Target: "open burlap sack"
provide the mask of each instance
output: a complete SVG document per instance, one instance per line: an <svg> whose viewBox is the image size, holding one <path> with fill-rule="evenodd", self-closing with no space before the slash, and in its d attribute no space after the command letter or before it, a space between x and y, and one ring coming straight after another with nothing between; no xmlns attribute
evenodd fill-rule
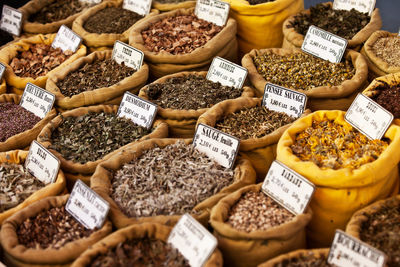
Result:
<svg viewBox="0 0 400 267"><path fill-rule="evenodd" d="M150 217L141 217L135 218L126 216L110 196L111 190L111 181L113 177L113 172L119 169L125 164L137 159L145 151L151 149L157 146L162 148L175 143L183 139L151 139L133 145L104 162L99 165L91 178L91 188L101 195L106 201L110 203L110 217L114 225L119 229L131 224L136 224L144 222L155 222L170 225L174 225L182 215L161 215ZM204 225L208 222L211 208L225 195L247 185L255 183L256 175L249 161L245 159L237 159L234 170L234 182L230 185L224 188L216 194L197 204L193 209L193 217ZM184 139L186 144L190 144L193 139Z"/></svg>
<svg viewBox="0 0 400 267"><path fill-rule="evenodd" d="M100 255L105 254L110 250L116 247L119 243L124 242L135 239L144 239L159 240L167 242L170 233L173 227L171 227L156 223L141 223L143 224L132 225L125 228L119 230L111 234L105 238L95 244L90 248L80 255L74 262L70 267L82 267L89 266L94 259ZM223 260L221 252L216 248L209 258L202 267L212 267L223 266Z"/></svg>
<svg viewBox="0 0 400 267"><path fill-rule="evenodd" d="M7 92L7 88L5 79L3 78L0 82L0 94L3 94Z"/></svg>
<svg viewBox="0 0 400 267"><path fill-rule="evenodd" d="M344 56L345 59L351 61L356 71L355 75L350 80L346 80L341 84L337 86L322 86L313 88L306 90L299 88L290 88L303 93L308 97L307 107L314 111L319 110L327 110L332 109L347 110L358 93L362 91L365 87L367 82L368 68L365 58L358 52L348 49ZM242 65L248 69L248 76L252 85L256 88L258 95L263 96L265 86L268 81L258 72L253 60L257 56L270 53L285 56L297 53L303 53L299 48L271 48L269 49L253 50L242 58ZM280 75L288 75L283 73Z"/></svg>
<svg viewBox="0 0 400 267"><path fill-rule="evenodd" d="M5 259L5 263L11 266L68 266L85 250L112 232L112 227L110 222L106 221L101 229L94 232L88 237L67 243L62 247L58 249L49 248L45 249L35 249L29 248L19 243L17 234L16 232L20 224L26 219L37 216L41 212L48 210L54 207L58 207L65 206L70 195L64 195L62 196L45 198L31 205L15 214L3 223L0 234L1 242L4 249ZM43 226L45 231L45 226Z"/></svg>
<svg viewBox="0 0 400 267"><path fill-rule="evenodd" d="M178 9L186 9L190 8L195 7L196 3L196 1L191 0L179 2L168 3L164 3L155 0L155 1L152 2L152 7L162 12L165 12Z"/></svg>
<svg viewBox="0 0 400 267"><path fill-rule="evenodd" d="M381 29L382 25L382 20L378 8L375 8L370 17L371 17L369 23L356 34L348 42L347 48L354 49L352 50L360 51L361 47L366 40L376 31ZM292 27L287 27L294 21L294 17L300 13L305 14L310 14L310 10L308 9L287 18L283 23L282 29L284 37L283 41L282 48L291 48L295 47L300 48L302 45L305 36L299 33ZM323 4L332 7L332 2L327 2Z"/></svg>
<svg viewBox="0 0 400 267"><path fill-rule="evenodd" d="M282 264L288 264L290 259L291 260L296 263L300 263L302 262L302 258L306 257L315 258L320 258L322 257L326 259L328 258L329 250L329 248L322 248L318 249L312 249L308 250L304 249L298 250L281 255L271 259L266 262L259 265L257 266L260 267L267 267L282 266Z"/></svg>
<svg viewBox="0 0 400 267"><path fill-rule="evenodd" d="M72 63L62 68L57 72L50 74L46 84L46 90L47 90L56 95L56 100L55 105L63 110L67 110L79 107L101 104L110 101L118 102L119 103L122 98L123 94L127 91L137 94L140 88L146 84L148 76L148 66L144 64L132 75L108 87L99 88L74 95L71 97L63 95L58 86L57 83L65 79L66 76L72 72L78 70L87 64L92 64L96 61L102 61L106 59L110 59L112 56L112 50L105 50L103 51L94 52L84 57L78 59Z"/></svg>
<svg viewBox="0 0 400 267"><path fill-rule="evenodd" d="M262 184L256 184L247 186L228 195L221 199L212 209L210 218L210 222L214 230L214 234L218 241L218 247L224 255L224 261L228 266L241 267L252 267L281 254L294 250L306 247L305 227L311 219L312 215L311 209L307 208L306 212L295 216L291 221L266 230L256 230L249 233L237 230L231 226L226 222L228 218L230 210L245 193L251 191L256 192L260 192Z"/></svg>

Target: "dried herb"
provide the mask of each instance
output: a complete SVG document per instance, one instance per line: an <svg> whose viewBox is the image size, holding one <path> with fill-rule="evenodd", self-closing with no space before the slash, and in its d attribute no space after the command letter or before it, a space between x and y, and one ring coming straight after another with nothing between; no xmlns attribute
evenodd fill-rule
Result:
<svg viewBox="0 0 400 267"><path fill-rule="evenodd" d="M371 49L375 55L387 63L392 67L400 67L400 37L398 36L387 36L389 37L385 37L379 38L373 45L372 43Z"/></svg>
<svg viewBox="0 0 400 267"><path fill-rule="evenodd" d="M254 5L266 3L270 2L274 2L274 0L246 0L248 1L250 5Z"/></svg>
<svg viewBox="0 0 400 267"><path fill-rule="evenodd" d="M316 255L312 252L308 252L300 255L300 256L282 260L282 262L275 264L274 263L274 267L330 267L331 265L327 263L327 258L326 256L322 254Z"/></svg>
<svg viewBox="0 0 400 267"><path fill-rule="evenodd" d="M162 215L172 215L183 214L186 212L191 212L194 207L204 200L217 193L223 188L231 184L234 178L234 172L221 166L204 154L195 149L192 145L186 145L182 140L174 144L169 145L164 148L157 147L143 152L141 156L129 163L123 165L112 177L110 195L125 214L130 217L140 217Z"/></svg>
<svg viewBox="0 0 400 267"><path fill-rule="evenodd" d="M372 98L373 100L393 114L395 118L400 118L400 85L396 84L391 85L383 81L379 81L380 85L379 85L373 90L377 92L376 93Z"/></svg>

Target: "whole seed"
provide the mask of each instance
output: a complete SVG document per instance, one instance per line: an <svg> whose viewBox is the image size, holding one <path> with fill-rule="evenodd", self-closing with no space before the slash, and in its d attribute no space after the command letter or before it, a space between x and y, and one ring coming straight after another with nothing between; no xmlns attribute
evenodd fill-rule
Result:
<svg viewBox="0 0 400 267"><path fill-rule="evenodd" d="M376 56L383 60L391 66L394 67L399 67L400 65L400 37L398 36L387 36L389 37L384 37L380 38L372 45L371 49Z"/></svg>
<svg viewBox="0 0 400 267"><path fill-rule="evenodd" d="M204 154L195 149L192 145L186 145L182 140L174 144L169 145L164 148L157 147L146 151L138 158L129 163L123 165L120 169L115 172L111 182L111 191L110 195L125 214L130 217L140 217L162 215L175 215L190 212L198 204L209 197L216 194L223 188L231 184L234 178L234 172L219 165Z"/></svg>
<svg viewBox="0 0 400 267"><path fill-rule="evenodd" d="M327 263L327 258L324 254L319 255L315 255L315 254L311 252L306 254L302 254L298 257L294 257L287 259L285 259L281 262L274 265L274 267L330 267L331 265Z"/></svg>
<svg viewBox="0 0 400 267"><path fill-rule="evenodd" d="M379 81L380 85L373 89L377 92L374 96L370 97L387 110L392 113L395 118L400 118L400 85L394 85L396 84L390 85L383 81Z"/></svg>

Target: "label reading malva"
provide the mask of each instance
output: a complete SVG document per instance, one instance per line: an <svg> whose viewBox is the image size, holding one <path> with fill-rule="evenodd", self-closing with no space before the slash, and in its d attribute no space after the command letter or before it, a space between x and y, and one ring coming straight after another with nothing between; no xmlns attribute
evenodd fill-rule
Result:
<svg viewBox="0 0 400 267"><path fill-rule="evenodd" d="M11 7L6 5L3 5L2 11L2 15L0 23L0 29L1 29L8 32L13 35L18 36L21 34L22 18L23 17L22 12Z"/></svg>
<svg viewBox="0 0 400 267"><path fill-rule="evenodd" d="M146 16L145 15L149 14L151 8L152 2L152 0L124 0L123 3L123 8L134 12L140 15Z"/></svg>
<svg viewBox="0 0 400 267"><path fill-rule="evenodd" d="M122 42L117 40L114 45L113 51L112 54L112 59L114 59L118 64L122 64L122 62L127 66L132 68L136 70L139 70L142 65L144 56L143 52L137 49Z"/></svg>
<svg viewBox="0 0 400 267"><path fill-rule="evenodd" d="M377 0L334 0L332 8L336 10L350 10L353 8L359 11L359 12L371 14L375 7L376 1Z"/></svg>
<svg viewBox="0 0 400 267"><path fill-rule="evenodd" d="M44 118L47 114L52 109L55 99L55 95L31 83L27 83L19 104L21 106L32 113L41 118Z"/></svg>
<svg viewBox="0 0 400 267"><path fill-rule="evenodd" d="M230 7L229 3L224 2L216 0L197 0L196 6L195 9L195 15L199 18L215 24L219 26L224 26L226 23L229 13Z"/></svg>
<svg viewBox="0 0 400 267"><path fill-rule="evenodd" d="M4 64L0 63L0 84L1 84L4 73L6 68Z"/></svg>
<svg viewBox="0 0 400 267"><path fill-rule="evenodd" d="M327 60L334 63L339 63L341 60L347 46L348 41L345 39L314 26L310 26L308 30L301 48L303 51L318 57L322 59Z"/></svg>
<svg viewBox="0 0 400 267"><path fill-rule="evenodd" d="M66 26L65 25L61 25L54 40L53 41L51 46L54 48L59 48L63 51L65 51L69 50L73 52L75 52L81 44L82 38Z"/></svg>
<svg viewBox="0 0 400 267"><path fill-rule="evenodd" d="M242 88L244 82L246 78L248 72L246 68L240 66L220 57L215 57L213 60L206 77L209 81L218 82L226 86L232 86L236 88Z"/></svg>

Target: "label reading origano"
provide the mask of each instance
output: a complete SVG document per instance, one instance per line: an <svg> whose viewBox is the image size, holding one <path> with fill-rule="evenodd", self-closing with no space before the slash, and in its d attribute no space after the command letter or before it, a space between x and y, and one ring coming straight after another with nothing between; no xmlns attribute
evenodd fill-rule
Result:
<svg viewBox="0 0 400 267"><path fill-rule="evenodd" d="M2 11L2 15L0 23L0 29L1 29L8 32L13 35L18 36L19 36L21 32L22 22L22 16L23 18L22 12L9 6L5 5L3 5Z"/></svg>
<svg viewBox="0 0 400 267"><path fill-rule="evenodd" d="M61 25L54 40L53 41L51 46L54 48L59 48L64 52L68 50L75 52L81 44L82 38L66 26L65 25Z"/></svg>
<svg viewBox="0 0 400 267"><path fill-rule="evenodd" d="M350 10L353 8L359 11L359 12L371 14L375 8L376 0L334 0L332 8L336 10Z"/></svg>
<svg viewBox="0 0 400 267"><path fill-rule="evenodd" d="M118 64L122 64L123 61L126 66L127 66L132 68L136 70L140 69L143 63L144 53L141 51L120 41L117 40L114 44L113 52L112 53L112 57Z"/></svg>
<svg viewBox="0 0 400 267"><path fill-rule="evenodd" d="M43 119L52 108L55 100L55 95L31 83L27 83L19 104L21 106L27 110L31 112L37 116Z"/></svg>
<svg viewBox="0 0 400 267"><path fill-rule="evenodd" d="M145 16L148 14L149 14L151 8L152 2L152 0L124 0L123 3L123 8L134 12L140 15Z"/></svg>
<svg viewBox="0 0 400 267"><path fill-rule="evenodd" d="M2 81L2 79L6 68L4 64L0 63L0 84Z"/></svg>
<svg viewBox="0 0 400 267"><path fill-rule="evenodd" d="M213 60L206 77L209 81L218 82L226 86L232 86L236 88L242 88L244 82L246 78L248 72L246 68L240 66L220 57L215 57Z"/></svg>
<svg viewBox="0 0 400 267"><path fill-rule="evenodd" d="M229 3L224 2L216 0L197 0L196 6L195 9L195 15L199 18L215 24L219 26L224 26L227 20L229 13L230 7Z"/></svg>

